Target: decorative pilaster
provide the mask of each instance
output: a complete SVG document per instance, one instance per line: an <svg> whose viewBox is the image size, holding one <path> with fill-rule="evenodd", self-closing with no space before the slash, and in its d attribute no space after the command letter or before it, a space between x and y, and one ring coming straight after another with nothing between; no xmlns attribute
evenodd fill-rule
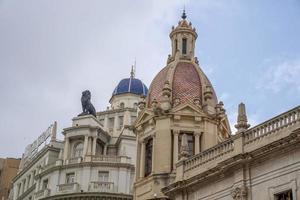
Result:
<svg viewBox="0 0 300 200"><path fill-rule="evenodd" d="M84 139L83 154L83 156L86 156L88 147L88 136L85 136Z"/></svg>
<svg viewBox="0 0 300 200"><path fill-rule="evenodd" d="M69 145L70 142L68 137L65 137L65 141L64 152L64 158L63 158L65 162L68 158L69 154L70 143Z"/></svg>
<svg viewBox="0 0 300 200"><path fill-rule="evenodd" d="M87 155L91 155L92 151L92 137L88 137L88 146Z"/></svg>
<svg viewBox="0 0 300 200"><path fill-rule="evenodd" d="M195 143L195 154L199 154L201 149L200 146L200 142L201 132L196 132L194 133Z"/></svg>
<svg viewBox="0 0 300 200"><path fill-rule="evenodd" d="M176 164L178 161L178 142L179 132L181 131L177 130L173 130L174 145L173 146L173 160L174 168L173 166L174 170L176 168Z"/></svg>
<svg viewBox="0 0 300 200"><path fill-rule="evenodd" d="M93 141L92 150L92 155L96 155L96 149L97 141L97 137L93 137Z"/></svg>
<svg viewBox="0 0 300 200"><path fill-rule="evenodd" d="M103 155L107 155L107 144L104 145Z"/></svg>
<svg viewBox="0 0 300 200"><path fill-rule="evenodd" d="M151 166L152 164L151 169L151 174L153 174L155 170L154 171L154 167L155 165L154 166L155 161L154 163L155 159L155 144L156 140L155 142L155 136L153 136L152 139L152 157Z"/></svg>
<svg viewBox="0 0 300 200"><path fill-rule="evenodd" d="M140 178L143 178L145 173L145 143L143 140L141 144L141 148L140 163Z"/></svg>

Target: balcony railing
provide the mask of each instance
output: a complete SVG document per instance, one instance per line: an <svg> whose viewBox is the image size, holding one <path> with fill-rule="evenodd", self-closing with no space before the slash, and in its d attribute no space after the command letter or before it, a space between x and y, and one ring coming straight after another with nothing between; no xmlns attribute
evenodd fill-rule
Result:
<svg viewBox="0 0 300 200"><path fill-rule="evenodd" d="M89 191L92 192L115 192L114 185L114 183L112 182L108 182L97 181L93 182L90 182L89 187Z"/></svg>
<svg viewBox="0 0 300 200"><path fill-rule="evenodd" d="M68 193L77 192L81 189L80 188L78 183L68 183L64 184L58 185L58 192L61 193Z"/></svg>
<svg viewBox="0 0 300 200"><path fill-rule="evenodd" d="M132 164L131 158L127 156L120 156L104 155L99 155L97 156L93 156L92 159L93 162L106 162L121 163Z"/></svg>
<svg viewBox="0 0 300 200"><path fill-rule="evenodd" d="M219 144L214 147L200 153L192 157L185 162L185 171L187 171L191 169L199 166L223 156L233 151L234 149L234 144L232 139L229 139Z"/></svg>
<svg viewBox="0 0 300 200"><path fill-rule="evenodd" d="M70 164L75 164L83 162L82 161L82 157L73 157L75 158L71 158L67 160L67 163Z"/></svg>
<svg viewBox="0 0 300 200"><path fill-rule="evenodd" d="M35 193L35 200L42 199L40 198L48 197L50 194L50 189L46 189L48 188L44 189L43 189Z"/></svg>

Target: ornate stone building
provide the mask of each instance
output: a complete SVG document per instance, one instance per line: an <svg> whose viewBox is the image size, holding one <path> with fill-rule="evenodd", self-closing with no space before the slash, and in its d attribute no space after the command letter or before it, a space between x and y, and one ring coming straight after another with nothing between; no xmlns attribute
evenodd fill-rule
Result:
<svg viewBox="0 0 300 200"><path fill-rule="evenodd" d="M151 83L147 97L140 100L139 105L140 111L137 120L134 125L137 138L137 160L136 177L134 187L134 199L138 200L153 199L192 200L230 200L234 199L269 200L294 200L300 198L300 107L295 108L258 125L250 129L247 120L245 105L241 103L238 109L238 117L236 127L237 133L232 135L223 104L218 101L213 87L199 65L199 60L194 56L197 32L187 20L184 12L177 26L172 28L170 35L172 47L172 53L168 56L167 64L156 76Z"/></svg>
<svg viewBox="0 0 300 200"><path fill-rule="evenodd" d="M64 141L58 141L56 138L56 124L51 128L51 138L50 142L29 159L24 156L20 167L20 171L14 181L12 200L45 200L49 199L54 200L68 200L75 199L88 200L93 199L128 200L132 199L132 189L135 171L136 153L136 137L133 133L132 124L135 120L137 116L137 104L141 95L146 95L148 89L140 80L135 78L132 71L130 78L122 79L113 92L110 102L111 106L104 111L97 112L96 117L92 115L84 115L73 118L71 127L63 129Z"/></svg>

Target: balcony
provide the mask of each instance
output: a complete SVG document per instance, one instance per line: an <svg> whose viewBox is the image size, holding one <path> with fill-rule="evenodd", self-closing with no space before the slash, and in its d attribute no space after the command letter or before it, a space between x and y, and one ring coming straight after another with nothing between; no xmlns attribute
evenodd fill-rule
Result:
<svg viewBox="0 0 300 200"><path fill-rule="evenodd" d="M82 161L82 157L73 157L75 158L71 158L67 160L67 164L75 164L83 162Z"/></svg>
<svg viewBox="0 0 300 200"><path fill-rule="evenodd" d="M115 188L114 187L114 183L112 182L94 181L96 182L90 182L89 187L89 192L106 192L111 193L116 192Z"/></svg>
<svg viewBox="0 0 300 200"><path fill-rule="evenodd" d="M124 163L131 164L131 158L126 156L120 156L104 155L98 155L96 156L92 156L92 162L102 162L119 163Z"/></svg>
<svg viewBox="0 0 300 200"><path fill-rule="evenodd" d="M49 196L50 194L50 189L46 189L48 188L44 189L43 189L39 191L34 194L35 198L35 200L41 199Z"/></svg>
<svg viewBox="0 0 300 200"><path fill-rule="evenodd" d="M58 193L69 193L78 192L80 191L80 187L78 183L65 183L67 184L62 184L58 185Z"/></svg>

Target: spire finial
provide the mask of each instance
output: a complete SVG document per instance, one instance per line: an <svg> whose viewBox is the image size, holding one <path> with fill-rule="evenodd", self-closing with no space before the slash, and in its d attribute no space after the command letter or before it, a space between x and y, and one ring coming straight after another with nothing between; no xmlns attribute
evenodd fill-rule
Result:
<svg viewBox="0 0 300 200"><path fill-rule="evenodd" d="M134 63L131 68L130 77L133 78L135 77L135 71L136 65L136 61L135 59Z"/></svg>
<svg viewBox="0 0 300 200"><path fill-rule="evenodd" d="M237 128L238 133L246 130L251 126L248 123L246 112L245 104L244 103L240 103L238 107L238 111L237 124L235 126L236 130Z"/></svg>
<svg viewBox="0 0 300 200"><path fill-rule="evenodd" d="M184 21L187 17L185 10L185 5L183 11L181 18L182 16L182 18Z"/></svg>

